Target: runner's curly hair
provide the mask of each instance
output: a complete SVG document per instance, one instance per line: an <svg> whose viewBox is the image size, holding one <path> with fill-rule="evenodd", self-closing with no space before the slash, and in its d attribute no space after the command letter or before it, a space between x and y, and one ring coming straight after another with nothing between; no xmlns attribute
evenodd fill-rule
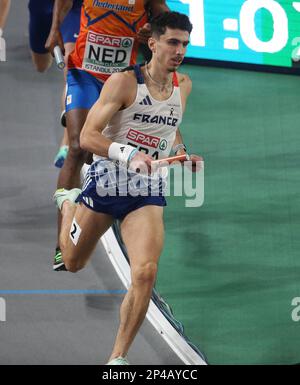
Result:
<svg viewBox="0 0 300 385"><path fill-rule="evenodd" d="M173 29L177 29L181 30L186 31L190 34L192 32L193 26L190 21L188 17L184 14L176 12L163 12L151 20L151 31L154 36L158 38L165 33L167 28Z"/></svg>

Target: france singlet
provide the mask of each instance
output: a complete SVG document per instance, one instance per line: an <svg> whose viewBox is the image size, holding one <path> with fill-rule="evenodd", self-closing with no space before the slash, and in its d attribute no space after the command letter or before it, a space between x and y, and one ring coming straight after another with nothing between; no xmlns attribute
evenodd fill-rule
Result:
<svg viewBox="0 0 300 385"><path fill-rule="evenodd" d="M173 91L170 97L163 101L159 101L152 97L144 81L140 66L136 65L134 69L137 80L137 92L135 100L132 105L116 113L102 133L113 141L133 146L156 159L160 159L169 155L176 136L176 131L182 120L182 108L180 90L176 72L173 76ZM129 213L139 208L150 205L166 206L165 194L167 186L167 168L161 168L151 174L138 173L108 158L94 155L94 162L87 172L78 201L82 203L93 211L108 214L117 219L122 219Z"/></svg>
<svg viewBox="0 0 300 385"><path fill-rule="evenodd" d="M116 142L133 146L139 150L149 155L154 159L160 159L169 156L176 136L177 129L182 121L182 109L180 89L178 82L178 77L175 71L173 75L173 91L171 95L168 99L161 101L154 99L148 89L144 81L140 66L136 65L134 69L137 80L137 93L134 103L130 106L116 113L103 131L103 135Z"/></svg>
<svg viewBox="0 0 300 385"><path fill-rule="evenodd" d="M159 101L153 98L148 89L144 81L140 66L136 65L134 69L137 80L137 92L135 100L132 105L116 113L102 132L103 135L113 141L135 147L140 151L149 155L154 159L161 159L169 156L176 137L176 132L182 120L182 108L180 90L177 74L173 73L173 91L170 97L163 101ZM94 155L94 162L88 173L88 180L94 179L98 195L104 194L109 190L114 191L123 189L128 190L128 186L135 186L130 190L137 194L148 190L150 184L160 187L163 181L165 186L167 175L167 169L159 170L151 175L138 174L125 167L116 165L115 162L102 156ZM138 178L138 183L131 183L134 179L136 182Z"/></svg>

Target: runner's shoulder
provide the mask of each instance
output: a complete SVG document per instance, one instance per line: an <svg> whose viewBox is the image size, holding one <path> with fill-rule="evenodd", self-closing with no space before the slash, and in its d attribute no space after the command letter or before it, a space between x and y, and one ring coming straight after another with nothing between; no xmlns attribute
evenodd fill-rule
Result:
<svg viewBox="0 0 300 385"><path fill-rule="evenodd" d="M190 79L189 75L177 72L178 80L180 86L183 85L188 85L188 86L192 84L191 77Z"/></svg>
<svg viewBox="0 0 300 385"><path fill-rule="evenodd" d="M184 74L177 72L179 87L185 90L186 90L187 93L190 93L192 88L192 81L188 74Z"/></svg>
<svg viewBox="0 0 300 385"><path fill-rule="evenodd" d="M114 86L118 88L119 89L125 87L129 87L136 83L136 78L134 72L135 71L126 71L124 72L119 72L112 74L106 82L109 82L110 86Z"/></svg>
<svg viewBox="0 0 300 385"><path fill-rule="evenodd" d="M122 102L123 108L125 108L132 104L135 98L136 94L136 85L137 83L135 75L133 71L128 71L122 72L115 73L110 76L106 82L106 91L111 98Z"/></svg>

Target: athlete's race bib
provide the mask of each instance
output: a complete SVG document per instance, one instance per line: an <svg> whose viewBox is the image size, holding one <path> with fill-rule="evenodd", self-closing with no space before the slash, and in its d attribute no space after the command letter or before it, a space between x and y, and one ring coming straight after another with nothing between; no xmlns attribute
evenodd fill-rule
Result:
<svg viewBox="0 0 300 385"><path fill-rule="evenodd" d="M88 31L84 57L82 67L83 69L100 74L110 75L116 72L119 72L129 66L134 42L134 39L129 37L119 37L99 34L94 32Z"/></svg>
<svg viewBox="0 0 300 385"><path fill-rule="evenodd" d="M160 157L167 157L170 152L169 145L167 140L163 138L146 134L143 132L132 129L129 129L126 137L128 140L127 144L136 147L139 151L143 152L151 157L156 160Z"/></svg>

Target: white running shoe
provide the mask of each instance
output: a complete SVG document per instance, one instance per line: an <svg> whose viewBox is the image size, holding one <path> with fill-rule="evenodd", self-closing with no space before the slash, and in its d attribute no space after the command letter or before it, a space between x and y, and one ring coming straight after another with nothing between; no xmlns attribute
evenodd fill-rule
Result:
<svg viewBox="0 0 300 385"><path fill-rule="evenodd" d="M56 204L57 207L61 210L62 205L65 200L69 200L70 202L75 203L76 200L81 193L81 189L77 188L72 188L74 189L69 190L62 188L57 190L56 191L53 196L53 200Z"/></svg>
<svg viewBox="0 0 300 385"><path fill-rule="evenodd" d="M120 357L118 357L114 359L113 359L106 364L107 365L130 365L127 359L124 357L118 356Z"/></svg>

